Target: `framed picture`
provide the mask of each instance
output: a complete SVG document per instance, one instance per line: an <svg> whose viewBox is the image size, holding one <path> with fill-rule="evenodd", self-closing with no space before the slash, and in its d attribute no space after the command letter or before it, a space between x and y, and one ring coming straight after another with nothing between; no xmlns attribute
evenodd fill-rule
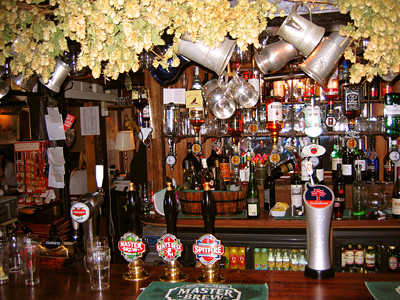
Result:
<svg viewBox="0 0 400 300"><path fill-rule="evenodd" d="M0 144L11 144L15 142L19 139L20 136L19 115L8 115L4 114L6 115L0 115Z"/></svg>

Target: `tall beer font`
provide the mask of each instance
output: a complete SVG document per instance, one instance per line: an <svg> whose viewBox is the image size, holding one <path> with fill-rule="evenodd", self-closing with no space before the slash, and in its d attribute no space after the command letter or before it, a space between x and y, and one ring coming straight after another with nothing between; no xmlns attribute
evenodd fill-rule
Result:
<svg viewBox="0 0 400 300"><path fill-rule="evenodd" d="M334 269L331 264L330 255L330 230L332 215L334 200L334 194L329 187L322 185L311 185L306 182L303 198L306 207L307 229L307 265L305 271L305 276L315 279L326 279L334 277L335 273Z"/></svg>

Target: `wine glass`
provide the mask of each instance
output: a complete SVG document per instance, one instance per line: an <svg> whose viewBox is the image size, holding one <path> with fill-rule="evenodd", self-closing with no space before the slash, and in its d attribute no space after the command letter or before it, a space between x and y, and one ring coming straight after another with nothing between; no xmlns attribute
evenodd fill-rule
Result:
<svg viewBox="0 0 400 300"><path fill-rule="evenodd" d="M195 135L198 136L201 127L204 123L205 121L205 117L204 108L200 107L195 107L197 108L191 108L189 112L189 116L190 124L192 125L195 132Z"/></svg>

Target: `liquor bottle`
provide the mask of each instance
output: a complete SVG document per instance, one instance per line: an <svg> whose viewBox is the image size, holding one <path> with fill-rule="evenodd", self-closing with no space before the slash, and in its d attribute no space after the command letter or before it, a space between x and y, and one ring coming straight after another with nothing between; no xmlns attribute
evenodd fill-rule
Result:
<svg viewBox="0 0 400 300"><path fill-rule="evenodd" d="M221 170L219 164L219 160L215 160L215 190L220 191L226 191L227 189L227 187L221 173Z"/></svg>
<svg viewBox="0 0 400 300"><path fill-rule="evenodd" d="M347 185L353 183L353 154L352 152L350 147L353 147L356 142L354 139L349 139L344 146L342 160L342 174L345 179Z"/></svg>
<svg viewBox="0 0 400 300"><path fill-rule="evenodd" d="M400 93L389 93L385 95L384 118L385 116L385 134L392 138L396 138L400 136L400 105L399 107L400 101Z"/></svg>
<svg viewBox="0 0 400 300"><path fill-rule="evenodd" d="M382 179L386 182L393 183L395 179L395 164L400 158L400 154L397 147L397 140L389 138L391 140L390 145L391 143L391 147L386 155L385 154L384 161L384 169L383 167L384 173L384 179Z"/></svg>
<svg viewBox="0 0 400 300"><path fill-rule="evenodd" d="M363 151L361 142L362 142L360 138L357 143L357 147L352 148L353 164L353 168L352 173L356 175L356 166L359 165L361 166L361 172L362 180L365 181L367 180L367 160L365 156L365 151Z"/></svg>
<svg viewBox="0 0 400 300"><path fill-rule="evenodd" d="M396 180L393 187L392 196L392 216L396 218L400 218L400 166L398 166L397 169L397 175Z"/></svg>
<svg viewBox="0 0 400 300"><path fill-rule="evenodd" d="M177 214L178 212L177 207L177 203L175 195L175 193L172 186L172 182L168 181L167 183L167 187L164 198L164 209L167 227L167 232L176 236L177 232L176 221L177 223Z"/></svg>
<svg viewBox="0 0 400 300"><path fill-rule="evenodd" d="M396 246L389 246L388 251L388 273L398 273L398 264L399 266L398 257L398 253L396 250Z"/></svg>
<svg viewBox="0 0 400 300"><path fill-rule="evenodd" d="M375 247L373 245L369 245L366 250L365 253L365 268L368 274L369 273L375 273L376 261Z"/></svg>
<svg viewBox="0 0 400 300"><path fill-rule="evenodd" d="M283 109L281 99L280 97L272 96L266 98L266 112L267 116L266 125L266 129L270 132L272 139L272 141L275 145L277 142L277 136L283 126Z"/></svg>
<svg viewBox="0 0 400 300"><path fill-rule="evenodd" d="M325 121L325 124L328 130L329 131L333 131L333 129L337 123L337 120L334 113L334 104L333 100L329 100L328 105L329 106Z"/></svg>
<svg viewBox="0 0 400 300"><path fill-rule="evenodd" d="M324 184L324 155L319 155L321 156L317 156L318 160L318 162L315 167L315 172L320 184Z"/></svg>
<svg viewBox="0 0 400 300"><path fill-rule="evenodd" d="M336 176L337 172L337 166L338 164L342 164L342 158L343 154L340 147L340 138L336 137L335 138L335 142L333 146L333 150L330 155L331 162L332 178L333 180Z"/></svg>
<svg viewBox="0 0 400 300"><path fill-rule="evenodd" d="M259 209L260 205L259 204L259 199L258 186L255 180L254 179L254 166L252 163L250 166L250 178L247 193L247 198L246 202L247 208L247 217L250 218L255 218L259 217L260 212Z"/></svg>
<svg viewBox="0 0 400 300"><path fill-rule="evenodd" d="M204 86L209 80L209 74L206 70L204 73L204 78L202 82L201 81L201 86Z"/></svg>
<svg viewBox="0 0 400 300"><path fill-rule="evenodd" d="M309 101L306 106L305 111L305 134L311 138L316 138L316 137L320 136L323 131L321 119L321 108L319 104L319 98L315 97L316 96L311 96Z"/></svg>
<svg viewBox="0 0 400 300"><path fill-rule="evenodd" d="M295 164L295 169L290 181L291 189L291 212L292 216L301 216L304 214L303 197L303 187L301 178L298 173L299 169L298 164Z"/></svg>
<svg viewBox="0 0 400 300"><path fill-rule="evenodd" d="M365 216L366 210L366 200L365 187L361 176L361 166L357 164L356 169L356 178L354 182L353 181L352 192L352 198L353 216L357 217L359 219L363 218Z"/></svg>
<svg viewBox="0 0 400 300"><path fill-rule="evenodd" d="M208 182L209 184L210 189L213 190L215 189L215 182L214 175L210 169L208 167L206 158L202 158L202 168L200 172L200 176L203 187L203 188L205 187L205 183Z"/></svg>
<svg viewBox="0 0 400 300"><path fill-rule="evenodd" d="M192 173L191 174L190 167L188 159L186 162L185 160L185 165L183 177L183 189L188 190L193 190L194 188Z"/></svg>
<svg viewBox="0 0 400 300"><path fill-rule="evenodd" d="M137 195L135 187L133 182L130 182L129 185L127 197L127 205L129 218L129 230L133 231L135 234L140 235L141 233L141 224L140 220L141 208L140 202Z"/></svg>
<svg viewBox="0 0 400 300"><path fill-rule="evenodd" d="M276 180L280 178L282 176L288 173L294 169L297 162L298 161L296 157L292 156L291 156L286 159L281 161L278 165L271 170L271 174L272 180Z"/></svg>
<svg viewBox="0 0 400 300"><path fill-rule="evenodd" d="M207 159L207 164L210 169L216 168L215 167L215 160L219 160L219 156L216 151L217 146L216 143L216 139L214 138L212 138L211 147L211 151L210 155Z"/></svg>
<svg viewBox="0 0 400 300"><path fill-rule="evenodd" d="M340 220L343 219L343 215L345 207L345 194L346 196L345 189L346 185L345 184L345 180L343 176L342 175L342 171L341 164L337 164L337 172L333 182L333 190L335 197L333 212L333 215L336 220Z"/></svg>
<svg viewBox="0 0 400 300"><path fill-rule="evenodd" d="M182 167L184 170L185 166L185 161L189 161L189 166L194 166L197 172L201 170L201 165L197 158L193 155L192 150L192 145L189 141L187 144L187 154L185 158L183 159L182 163Z"/></svg>
<svg viewBox="0 0 400 300"><path fill-rule="evenodd" d="M370 182L375 182L379 181L379 158L376 152L375 147L375 138L374 136L370 136L370 143L369 150L366 152L367 156L367 165L366 180Z"/></svg>
<svg viewBox="0 0 400 300"><path fill-rule="evenodd" d="M271 167L269 164L267 167L267 176L264 182L264 209L270 211L268 210L272 209L275 204L275 183L274 179L271 174Z"/></svg>
<svg viewBox="0 0 400 300"><path fill-rule="evenodd" d="M203 190L203 186L201 180L201 179L198 172L196 171L194 166L191 166L191 174L193 182L193 189L196 190Z"/></svg>
<svg viewBox="0 0 400 300"><path fill-rule="evenodd" d="M386 81L382 79L381 82L381 94L380 99L384 99L386 94L394 92L393 91L393 87L394 89L393 82L391 81Z"/></svg>
<svg viewBox="0 0 400 300"><path fill-rule="evenodd" d="M237 145L239 138L243 131L243 117L240 109L237 108L234 114L228 121L228 134L232 137L233 141L234 144Z"/></svg>
<svg viewBox="0 0 400 300"><path fill-rule="evenodd" d="M199 66L196 65L193 70L193 83L191 89L192 90L201 90L202 88L201 80L200 79L199 75L200 71Z"/></svg>
<svg viewBox="0 0 400 300"><path fill-rule="evenodd" d="M214 227L216 212L216 204L212 194L209 182L205 182L204 190L202 195L201 204L201 209L204 222L205 233L212 234L214 234Z"/></svg>
<svg viewBox="0 0 400 300"><path fill-rule="evenodd" d="M226 184L229 184L230 178L230 165L228 153L229 150L225 148L227 147L224 144L224 150L223 148L222 154L220 158L220 164L221 174Z"/></svg>
<svg viewBox="0 0 400 300"><path fill-rule="evenodd" d="M371 100L375 100L379 99L380 93L380 78L378 77L374 77L374 78L368 85L369 99Z"/></svg>
<svg viewBox="0 0 400 300"><path fill-rule="evenodd" d="M230 179L229 186L229 190L232 191L240 191L241 189L241 182L239 176L239 168L237 167L235 167L232 173L232 175Z"/></svg>

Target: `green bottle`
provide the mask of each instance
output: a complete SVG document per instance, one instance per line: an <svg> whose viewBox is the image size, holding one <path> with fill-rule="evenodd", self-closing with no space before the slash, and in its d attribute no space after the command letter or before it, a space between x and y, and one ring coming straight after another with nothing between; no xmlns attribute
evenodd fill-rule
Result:
<svg viewBox="0 0 400 300"><path fill-rule="evenodd" d="M247 217L250 218L258 218L260 214L260 206L259 199L258 186L255 180L254 179L254 165L250 163L250 176L247 194L247 199L246 203L247 211Z"/></svg>

